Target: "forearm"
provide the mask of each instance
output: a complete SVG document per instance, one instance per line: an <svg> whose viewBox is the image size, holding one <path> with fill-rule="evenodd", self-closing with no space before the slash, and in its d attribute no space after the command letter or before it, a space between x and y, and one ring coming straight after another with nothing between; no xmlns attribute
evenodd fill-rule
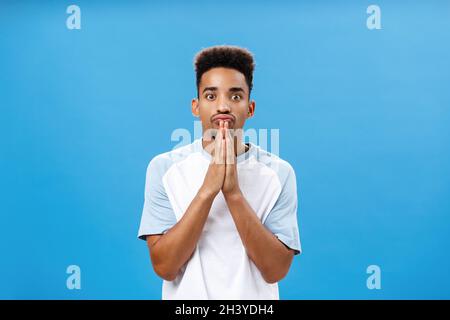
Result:
<svg viewBox="0 0 450 320"><path fill-rule="evenodd" d="M287 273L292 261L293 253L270 232L261 222L254 211L250 206L241 192L229 196L225 195L225 198L241 239L248 255L260 271L265 280L270 283L276 282L282 279Z"/></svg>
<svg viewBox="0 0 450 320"><path fill-rule="evenodd" d="M151 251L152 262L155 269L161 274L168 275L168 278L175 278L181 268L190 258L194 251L211 208L215 195L207 192L202 187L192 201L182 218L165 234L152 246Z"/></svg>

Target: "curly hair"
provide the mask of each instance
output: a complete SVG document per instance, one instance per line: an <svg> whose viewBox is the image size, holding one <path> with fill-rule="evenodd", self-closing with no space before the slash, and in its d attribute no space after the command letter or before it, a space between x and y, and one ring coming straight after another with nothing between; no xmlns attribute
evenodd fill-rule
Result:
<svg viewBox="0 0 450 320"><path fill-rule="evenodd" d="M194 65L196 74L197 98L199 95L199 87L201 78L204 73L213 68L220 67L235 69L244 75L249 89L249 98L253 85L253 73L255 66L253 55L249 50L237 46L225 45L215 46L206 48L197 53L194 59Z"/></svg>

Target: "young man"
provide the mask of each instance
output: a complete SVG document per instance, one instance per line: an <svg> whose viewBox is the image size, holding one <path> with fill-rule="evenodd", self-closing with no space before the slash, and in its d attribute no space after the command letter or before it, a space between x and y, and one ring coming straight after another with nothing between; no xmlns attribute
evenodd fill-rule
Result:
<svg viewBox="0 0 450 320"><path fill-rule="evenodd" d="M195 58L195 66L197 81L197 98L192 100L192 113L200 118L204 135L191 144L157 156L151 160L147 169L144 205L138 237L147 241L154 270L163 280L162 299L279 299L278 282L287 274L294 255L302 252L297 222L297 201L296 178L293 168L285 161L252 143L244 144L242 138L242 129L246 120L255 114L255 101L250 101L253 77L254 63L252 54L245 49L233 46L215 46L200 51Z"/></svg>

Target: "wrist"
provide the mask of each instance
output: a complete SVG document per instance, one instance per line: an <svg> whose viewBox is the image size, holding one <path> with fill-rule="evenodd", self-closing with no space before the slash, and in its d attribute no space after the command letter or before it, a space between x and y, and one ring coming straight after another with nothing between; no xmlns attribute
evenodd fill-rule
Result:
<svg viewBox="0 0 450 320"><path fill-rule="evenodd" d="M238 188L235 190L234 190L226 192L222 192L226 201L235 201L240 199L243 198L243 195L240 189Z"/></svg>
<svg viewBox="0 0 450 320"><path fill-rule="evenodd" d="M214 200L218 193L218 191L210 190L212 189L204 186L202 186L199 190L197 194L198 197L204 200Z"/></svg>

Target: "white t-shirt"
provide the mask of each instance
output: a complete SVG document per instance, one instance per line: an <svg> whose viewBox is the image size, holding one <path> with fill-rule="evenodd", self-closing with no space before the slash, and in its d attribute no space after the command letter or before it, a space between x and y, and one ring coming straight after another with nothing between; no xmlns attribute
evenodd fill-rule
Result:
<svg viewBox="0 0 450 320"><path fill-rule="evenodd" d="M263 278L260 272L247 254L222 193L220 191L214 201L194 252L189 261L183 266L175 280L169 281L163 280L162 299L275 299L279 299L278 283L269 284ZM180 220L200 188L202 184L212 157L202 146L202 139L199 138L192 143L169 152L161 154L153 158L148 165L145 186L145 198L138 238L145 240L147 235L163 234ZM244 196L264 226L289 248L295 250L295 254L302 253L297 220L297 198L296 177L293 169L287 162L251 143L249 150L237 157L237 165L239 185Z"/></svg>

